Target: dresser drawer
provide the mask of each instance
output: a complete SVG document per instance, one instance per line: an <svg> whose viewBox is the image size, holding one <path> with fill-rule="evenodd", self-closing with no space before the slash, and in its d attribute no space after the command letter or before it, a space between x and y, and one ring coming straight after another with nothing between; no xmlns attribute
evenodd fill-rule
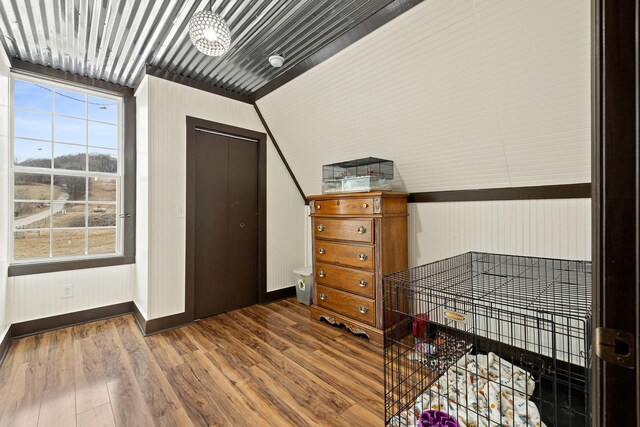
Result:
<svg viewBox="0 0 640 427"><path fill-rule="evenodd" d="M374 270L374 254L373 247L329 242L327 241L315 240L315 253L316 261L332 263L368 270Z"/></svg>
<svg viewBox="0 0 640 427"><path fill-rule="evenodd" d="M314 234L316 238L320 239L341 240L366 243L373 243L373 219L338 219L316 218L314 222Z"/></svg>
<svg viewBox="0 0 640 427"><path fill-rule="evenodd" d="M348 317L371 325L375 325L375 300L361 297L320 285L316 286L316 300L318 305L325 308Z"/></svg>
<svg viewBox="0 0 640 427"><path fill-rule="evenodd" d="M355 270L328 264L317 262L315 272L315 283L328 286L370 298L375 298L375 277L374 273L365 271Z"/></svg>
<svg viewBox="0 0 640 427"><path fill-rule="evenodd" d="M313 201L313 212L316 216L327 215L369 215L374 213L373 198L346 198L343 199L319 200Z"/></svg>

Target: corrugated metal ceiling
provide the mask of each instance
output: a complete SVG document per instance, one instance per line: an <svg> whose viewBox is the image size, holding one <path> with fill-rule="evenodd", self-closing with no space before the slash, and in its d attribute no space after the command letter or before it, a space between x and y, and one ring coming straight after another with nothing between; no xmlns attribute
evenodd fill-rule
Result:
<svg viewBox="0 0 640 427"><path fill-rule="evenodd" d="M207 0L1 0L0 5L0 39L10 57L132 87L146 64L245 95L249 95L270 81L305 59L388 4L391 0ZM219 58L204 56L191 44L188 34L188 20L194 13L210 6L225 18L231 29L232 43L229 52ZM285 56L285 65L278 69L270 66L267 59L273 52Z"/></svg>

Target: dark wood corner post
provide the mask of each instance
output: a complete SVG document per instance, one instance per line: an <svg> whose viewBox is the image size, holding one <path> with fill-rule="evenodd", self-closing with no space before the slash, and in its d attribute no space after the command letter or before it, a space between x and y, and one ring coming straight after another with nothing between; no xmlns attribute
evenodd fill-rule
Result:
<svg viewBox="0 0 640 427"><path fill-rule="evenodd" d="M593 425L601 427L626 426L636 425L640 419L640 343L638 339L640 330L640 236L639 193L640 189L639 94L639 49L640 7L637 0L593 0L592 44L593 48L593 95L592 99L593 119L593 192L592 197L593 215L593 319L594 335L592 403Z"/></svg>

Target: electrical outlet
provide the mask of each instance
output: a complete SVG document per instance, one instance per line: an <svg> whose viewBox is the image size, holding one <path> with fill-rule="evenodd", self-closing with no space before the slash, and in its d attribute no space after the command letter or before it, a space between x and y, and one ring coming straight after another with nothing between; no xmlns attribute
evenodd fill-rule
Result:
<svg viewBox="0 0 640 427"><path fill-rule="evenodd" d="M61 290L62 290L61 295L62 293L61 298L69 298L73 297L73 285L71 284L65 284L67 285L62 285Z"/></svg>

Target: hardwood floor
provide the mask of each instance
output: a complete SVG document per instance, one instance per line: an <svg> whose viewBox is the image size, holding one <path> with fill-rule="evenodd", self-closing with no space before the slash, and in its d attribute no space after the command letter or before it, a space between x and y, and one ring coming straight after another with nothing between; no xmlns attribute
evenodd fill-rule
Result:
<svg viewBox="0 0 640 427"><path fill-rule="evenodd" d="M383 424L383 364L381 351L363 339L355 337L340 329L309 319L309 309L291 299L264 306L255 306L204 319L192 325L147 337L142 336L131 315L109 319L36 335L14 341L0 370L0 426L219 426L367 426Z"/></svg>

